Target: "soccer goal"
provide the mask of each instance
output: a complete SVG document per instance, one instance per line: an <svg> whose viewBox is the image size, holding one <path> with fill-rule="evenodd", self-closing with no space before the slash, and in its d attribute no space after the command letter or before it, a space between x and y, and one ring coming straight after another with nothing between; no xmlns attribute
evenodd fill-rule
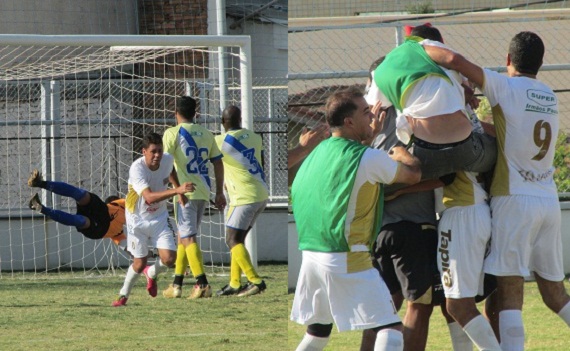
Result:
<svg viewBox="0 0 570 351"><path fill-rule="evenodd" d="M128 257L109 240L88 240L72 227L61 225L34 213L27 208L28 201L38 189L28 188L26 181L32 169L39 168L46 179L63 181L91 191L104 199L110 195L126 196L128 171L133 160L141 156L141 137L150 132L163 133L167 127L175 125L174 110L176 96L187 95L197 98L199 106L197 121L215 133L221 132L220 118L221 110L230 103L241 106L244 127L252 129L251 68L250 37L244 36L70 36L0 35L0 126L1 130L0 169L0 275L70 271L83 275L112 272L118 267L129 265ZM200 233L200 241L205 263L214 269L230 261L224 238L224 214L211 208L206 210ZM50 207L75 213L75 201L41 190L42 203Z"/></svg>

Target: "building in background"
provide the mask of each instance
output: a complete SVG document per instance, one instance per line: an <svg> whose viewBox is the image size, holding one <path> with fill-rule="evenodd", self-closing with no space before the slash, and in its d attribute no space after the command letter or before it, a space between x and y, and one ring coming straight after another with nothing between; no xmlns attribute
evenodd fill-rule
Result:
<svg viewBox="0 0 570 351"><path fill-rule="evenodd" d="M217 35L217 0L173 0L165 1L143 0L46 0L39 1L22 0L3 0L0 6L0 34L59 34L80 35L106 34L110 35L123 34L192 35ZM257 0L224 0L225 4L226 22L225 35L250 35L252 39L253 57L253 78L270 77L286 78L287 70L287 34L288 0L269 1Z"/></svg>

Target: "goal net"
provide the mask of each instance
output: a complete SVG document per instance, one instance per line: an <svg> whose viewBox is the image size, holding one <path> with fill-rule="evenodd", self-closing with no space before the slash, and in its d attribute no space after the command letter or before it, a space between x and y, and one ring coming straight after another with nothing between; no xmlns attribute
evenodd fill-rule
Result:
<svg viewBox="0 0 570 351"><path fill-rule="evenodd" d="M40 189L27 187L27 179L33 168L40 169L46 179L61 181L86 189L104 199L111 195L126 196L128 173L132 161L141 156L141 138L149 132L163 133L166 128L175 125L174 110L176 96L193 96L199 104L197 122L215 133L219 133L221 108L234 103L242 108L245 127L252 124L249 117L251 109L251 78L249 38L241 36L22 36L0 35L0 122L1 134L0 161L4 166L0 168L0 275L70 271L83 275L109 273L130 263L128 256L109 239L91 240L78 233L75 228L59 224L33 212L26 207L34 192L39 192L43 205L72 213L76 211L75 201ZM224 215L212 207L207 209L202 222L199 239L206 265L212 270L229 262L229 255L224 238Z"/></svg>

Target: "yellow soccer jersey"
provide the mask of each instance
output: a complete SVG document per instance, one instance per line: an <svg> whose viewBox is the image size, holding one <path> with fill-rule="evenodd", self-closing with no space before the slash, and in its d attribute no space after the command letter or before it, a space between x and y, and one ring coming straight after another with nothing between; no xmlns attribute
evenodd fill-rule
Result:
<svg viewBox="0 0 570 351"><path fill-rule="evenodd" d="M210 200L211 181L208 172L207 162L216 160L223 157L215 141L213 134L203 126L191 123L183 123L174 127L168 128L165 132L163 138L163 143L164 151L172 155L175 159L174 165L176 169L178 178L180 183L187 182L191 182L195 184L196 190L190 193L186 193L187 198L193 200Z"/></svg>
<svg viewBox="0 0 570 351"><path fill-rule="evenodd" d="M238 206L263 201L268 198L268 191L264 173L261 165L262 139L259 135L247 129L241 129L237 130L231 130L225 134L216 137L216 142L223 154L225 184L230 198L230 206Z"/></svg>
<svg viewBox="0 0 570 351"><path fill-rule="evenodd" d="M483 186L483 180L480 178L478 173L461 171L457 171L455 180L450 184L443 187L443 203L446 208L461 206L468 206L483 203L489 198Z"/></svg>

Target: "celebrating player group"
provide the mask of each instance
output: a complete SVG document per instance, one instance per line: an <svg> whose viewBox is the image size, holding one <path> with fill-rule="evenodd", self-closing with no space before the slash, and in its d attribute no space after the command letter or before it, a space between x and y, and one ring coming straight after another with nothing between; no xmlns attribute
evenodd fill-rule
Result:
<svg viewBox="0 0 570 351"><path fill-rule="evenodd" d="M488 350L519 351L524 349L525 334L522 317L524 278L533 274L544 303L570 327L570 298L563 284L561 216L556 186L553 179L555 143L559 128L557 98L552 89L537 79L545 51L543 40L535 33L526 31L516 34L509 44L506 58L507 76L482 68L445 45L438 28L426 24L418 27L407 27L407 41L372 63L365 92L357 87L333 93L325 104L327 127L311 134L303 133L303 144L292 152L289 164L302 162L291 187L292 204L303 258L291 313L291 320L308 327L296 351L322 351L328 343L334 324L339 331L363 330L360 350L426 350L429 319L435 306L440 305L448 325L454 351ZM473 111L480 101L474 96L474 88L479 88L492 107L493 124L481 122ZM408 306L402 323L397 313L405 299ZM475 302L486 300L484 311L479 311ZM443 196L438 198L433 192L440 187Z"/></svg>

